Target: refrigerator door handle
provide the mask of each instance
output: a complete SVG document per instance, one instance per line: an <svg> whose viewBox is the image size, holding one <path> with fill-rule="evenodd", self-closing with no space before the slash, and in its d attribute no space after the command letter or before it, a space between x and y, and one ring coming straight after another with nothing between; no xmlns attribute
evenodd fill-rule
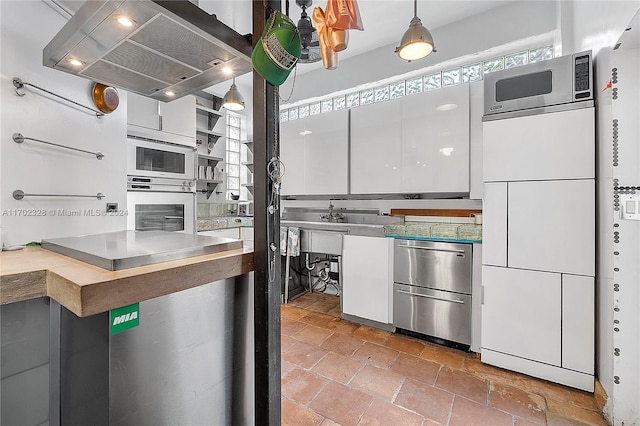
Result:
<svg viewBox="0 0 640 426"><path fill-rule="evenodd" d="M432 299L449 302L464 304L464 301L459 299L448 299L436 297L434 296L415 293L407 292L409 291L402 290L398 289L400 290L395 290L399 293L407 294L407 295L420 297Z"/></svg>

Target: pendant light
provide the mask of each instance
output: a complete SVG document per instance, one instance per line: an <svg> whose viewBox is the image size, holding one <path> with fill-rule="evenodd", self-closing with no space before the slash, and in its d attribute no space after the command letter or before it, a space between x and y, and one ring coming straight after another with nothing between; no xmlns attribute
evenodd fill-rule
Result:
<svg viewBox="0 0 640 426"><path fill-rule="evenodd" d="M239 92L235 83L235 76L233 82L228 92L224 95L222 107L234 111L239 111L245 109L245 103L243 98Z"/></svg>
<svg viewBox="0 0 640 426"><path fill-rule="evenodd" d="M409 61L416 60L425 57L431 53L436 51L432 35L422 24L421 20L417 15L417 0L414 0L414 16L410 22L409 28L402 37L400 45L395 51L402 59Z"/></svg>

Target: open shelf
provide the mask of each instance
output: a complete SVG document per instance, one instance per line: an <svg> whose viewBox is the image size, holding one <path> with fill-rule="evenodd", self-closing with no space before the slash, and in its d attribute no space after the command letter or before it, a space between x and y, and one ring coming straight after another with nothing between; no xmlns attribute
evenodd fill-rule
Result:
<svg viewBox="0 0 640 426"><path fill-rule="evenodd" d="M196 132L199 133L207 134L208 135L220 137L225 136L221 133L210 130L201 128L196 128Z"/></svg>
<svg viewBox="0 0 640 426"><path fill-rule="evenodd" d="M246 166L251 173L253 173L254 169L254 163L252 162L242 162L241 165Z"/></svg>
<svg viewBox="0 0 640 426"><path fill-rule="evenodd" d="M204 154L198 154L198 159L201 159L217 163L223 161L223 158L219 157L212 156Z"/></svg>
<svg viewBox="0 0 640 426"><path fill-rule="evenodd" d="M222 113L211 108L210 108L196 104L196 112L202 114L211 114L216 115L220 117L223 115Z"/></svg>
<svg viewBox="0 0 640 426"><path fill-rule="evenodd" d="M242 187L246 187L249 193L253 196L254 194L254 185L252 184L241 184Z"/></svg>

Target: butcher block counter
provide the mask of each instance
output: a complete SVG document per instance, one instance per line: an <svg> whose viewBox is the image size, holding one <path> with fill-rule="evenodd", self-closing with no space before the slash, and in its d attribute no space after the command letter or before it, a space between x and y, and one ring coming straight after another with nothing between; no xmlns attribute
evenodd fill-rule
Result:
<svg viewBox="0 0 640 426"><path fill-rule="evenodd" d="M248 273L254 270L252 249L245 247L241 249L142 266L118 271L111 271L56 253L37 247L28 247L22 250L5 252L0 252L0 304L5 304L33 299L38 297L49 296L80 317L88 316L206 284Z"/></svg>

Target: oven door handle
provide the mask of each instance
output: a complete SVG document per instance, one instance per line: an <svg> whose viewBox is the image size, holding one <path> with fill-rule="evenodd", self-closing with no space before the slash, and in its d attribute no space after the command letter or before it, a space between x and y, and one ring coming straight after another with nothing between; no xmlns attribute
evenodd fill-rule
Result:
<svg viewBox="0 0 640 426"><path fill-rule="evenodd" d="M404 244L399 244L398 247L408 248L413 249L427 250L434 251L449 252L458 253L462 253L466 252L464 250L456 249L447 249L428 247L416 246Z"/></svg>
<svg viewBox="0 0 640 426"><path fill-rule="evenodd" d="M395 290L399 293L407 294L407 295L420 297L432 299L449 302L455 303L464 304L464 300L456 299L446 299L433 296L415 293L407 292L409 291L402 290L398 289L400 290Z"/></svg>

